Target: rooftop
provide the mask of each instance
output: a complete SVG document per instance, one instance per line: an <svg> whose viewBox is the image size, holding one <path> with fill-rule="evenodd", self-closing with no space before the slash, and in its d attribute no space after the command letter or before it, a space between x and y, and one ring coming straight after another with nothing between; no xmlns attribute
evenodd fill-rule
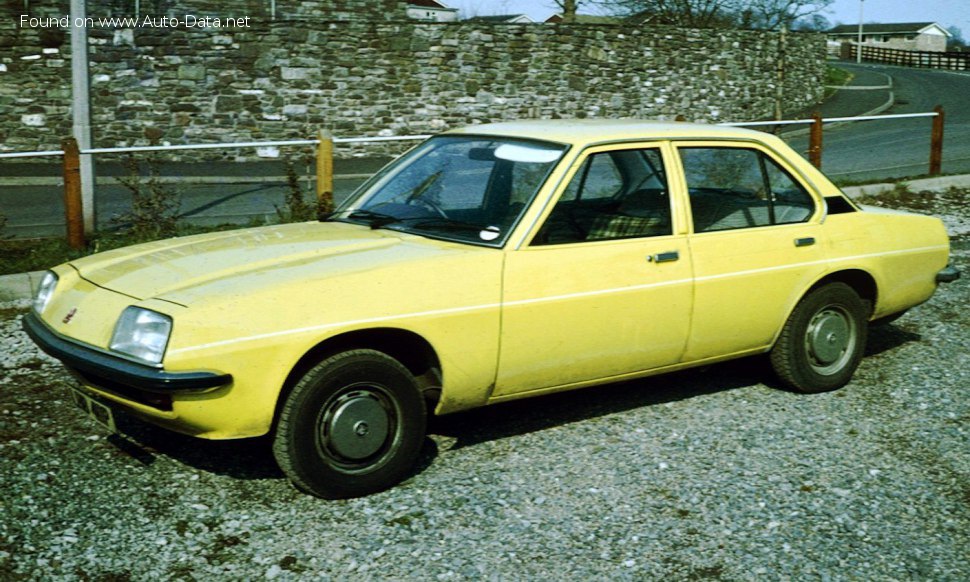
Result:
<svg viewBox="0 0 970 582"><path fill-rule="evenodd" d="M432 8L448 10L458 10L449 7L435 0L408 0L408 4L412 6L416 6L426 8Z"/></svg>
<svg viewBox="0 0 970 582"><path fill-rule="evenodd" d="M447 132L453 133L518 137L578 145L586 145L601 142L666 139L735 138L764 140L768 134L752 130L715 125L680 122L668 122L631 119L581 120L528 120L467 126Z"/></svg>
<svg viewBox="0 0 970 582"><path fill-rule="evenodd" d="M911 33L915 34L920 32L935 25L942 30L946 30L941 26L934 22L917 22L913 23L863 23L863 34L876 34L895 33L900 34ZM859 29L859 24L847 24L834 27L828 31L828 34L857 34Z"/></svg>

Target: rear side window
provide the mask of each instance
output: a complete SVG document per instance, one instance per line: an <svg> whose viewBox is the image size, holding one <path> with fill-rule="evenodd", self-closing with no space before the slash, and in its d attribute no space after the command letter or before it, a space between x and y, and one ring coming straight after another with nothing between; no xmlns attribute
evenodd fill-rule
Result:
<svg viewBox="0 0 970 582"><path fill-rule="evenodd" d="M707 232L804 222L813 214L814 206L812 198L798 182L772 159L762 152L753 149L725 147L685 147L679 149L686 177L695 232Z"/></svg>

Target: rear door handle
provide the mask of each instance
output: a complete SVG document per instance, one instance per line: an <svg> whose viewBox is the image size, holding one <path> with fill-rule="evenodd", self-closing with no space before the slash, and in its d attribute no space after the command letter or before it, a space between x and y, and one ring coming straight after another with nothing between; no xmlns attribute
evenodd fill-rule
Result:
<svg viewBox="0 0 970 582"><path fill-rule="evenodd" d="M816 241L814 237L805 237L801 238L796 238L794 242L796 247L801 247L814 245Z"/></svg>
<svg viewBox="0 0 970 582"><path fill-rule="evenodd" d="M652 255L648 256L647 261L652 262L659 263L677 261L679 258L679 251L669 251L667 252L659 253Z"/></svg>

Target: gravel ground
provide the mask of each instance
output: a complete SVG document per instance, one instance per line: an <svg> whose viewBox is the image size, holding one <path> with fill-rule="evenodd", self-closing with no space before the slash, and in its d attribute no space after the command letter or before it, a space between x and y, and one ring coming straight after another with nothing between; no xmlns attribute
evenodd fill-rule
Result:
<svg viewBox="0 0 970 582"><path fill-rule="evenodd" d="M0 304L0 579L398 579L675 579L966 580L970 578L970 431L967 282L965 277L891 325L872 330L868 353L851 384L838 392L808 396L778 389L759 358L650 379L502 405L434 420L419 471L401 486L368 498L337 502L314 499L296 492L275 467L267 441L201 442L130 422L123 424L128 438L108 437L69 403L66 375L21 334L18 318L27 305ZM918 210L949 214L949 224L967 224L966 193L954 192L900 202ZM964 232L954 237L954 263L970 274L970 237Z"/></svg>

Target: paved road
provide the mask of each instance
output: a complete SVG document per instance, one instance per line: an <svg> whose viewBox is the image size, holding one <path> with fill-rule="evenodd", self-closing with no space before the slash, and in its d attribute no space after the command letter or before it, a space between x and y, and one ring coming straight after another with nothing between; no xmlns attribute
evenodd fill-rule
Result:
<svg viewBox="0 0 970 582"><path fill-rule="evenodd" d="M275 220L277 206L281 206L288 191L282 163L264 162L247 163L216 162L204 164L180 163L163 164L159 167L163 180L179 176L182 183L166 185L177 191L181 199L181 215L196 224L245 223L259 219ZM62 236L65 230L63 195L57 163L15 164L0 165L0 210L9 220L5 233L18 237ZM99 184L96 190L96 213L99 229L110 228L116 223L115 219L130 206L130 191L115 182L112 178L126 173L117 164L108 164L97 168ZM334 200L341 201L368 177L388 162L388 158L337 161ZM300 168L301 187L308 198L316 190L307 168Z"/></svg>
<svg viewBox="0 0 970 582"><path fill-rule="evenodd" d="M825 130L822 167L826 174L838 181L860 182L920 175L928 171L931 120L927 118L857 122ZM880 73L892 77L895 105L882 114L914 113L932 111L936 105L943 105L946 115L943 160L943 173L970 173L970 74L886 66L839 63L840 67L864 74ZM787 141L800 152L807 151L807 137L800 136ZM841 97L854 97L858 92L844 93ZM861 95L857 99L872 99Z"/></svg>
<svg viewBox="0 0 970 582"><path fill-rule="evenodd" d="M212 225L230 223L246 224L253 221L265 220L270 222L276 219L276 208L283 205L288 188L283 181L265 183L207 184L185 184L174 186L181 199L181 216L195 224ZM7 187L0 190L0 209L8 218L9 222L4 233L19 237L63 236L65 229L63 210L63 190L58 186L28 186L15 188ZM123 187L115 185L98 186L96 200L96 213L99 230L113 227L118 223L117 218L130 204L130 192ZM341 201L363 182L364 178L335 179L335 201ZM310 197L314 187L304 182L302 186L306 197Z"/></svg>

